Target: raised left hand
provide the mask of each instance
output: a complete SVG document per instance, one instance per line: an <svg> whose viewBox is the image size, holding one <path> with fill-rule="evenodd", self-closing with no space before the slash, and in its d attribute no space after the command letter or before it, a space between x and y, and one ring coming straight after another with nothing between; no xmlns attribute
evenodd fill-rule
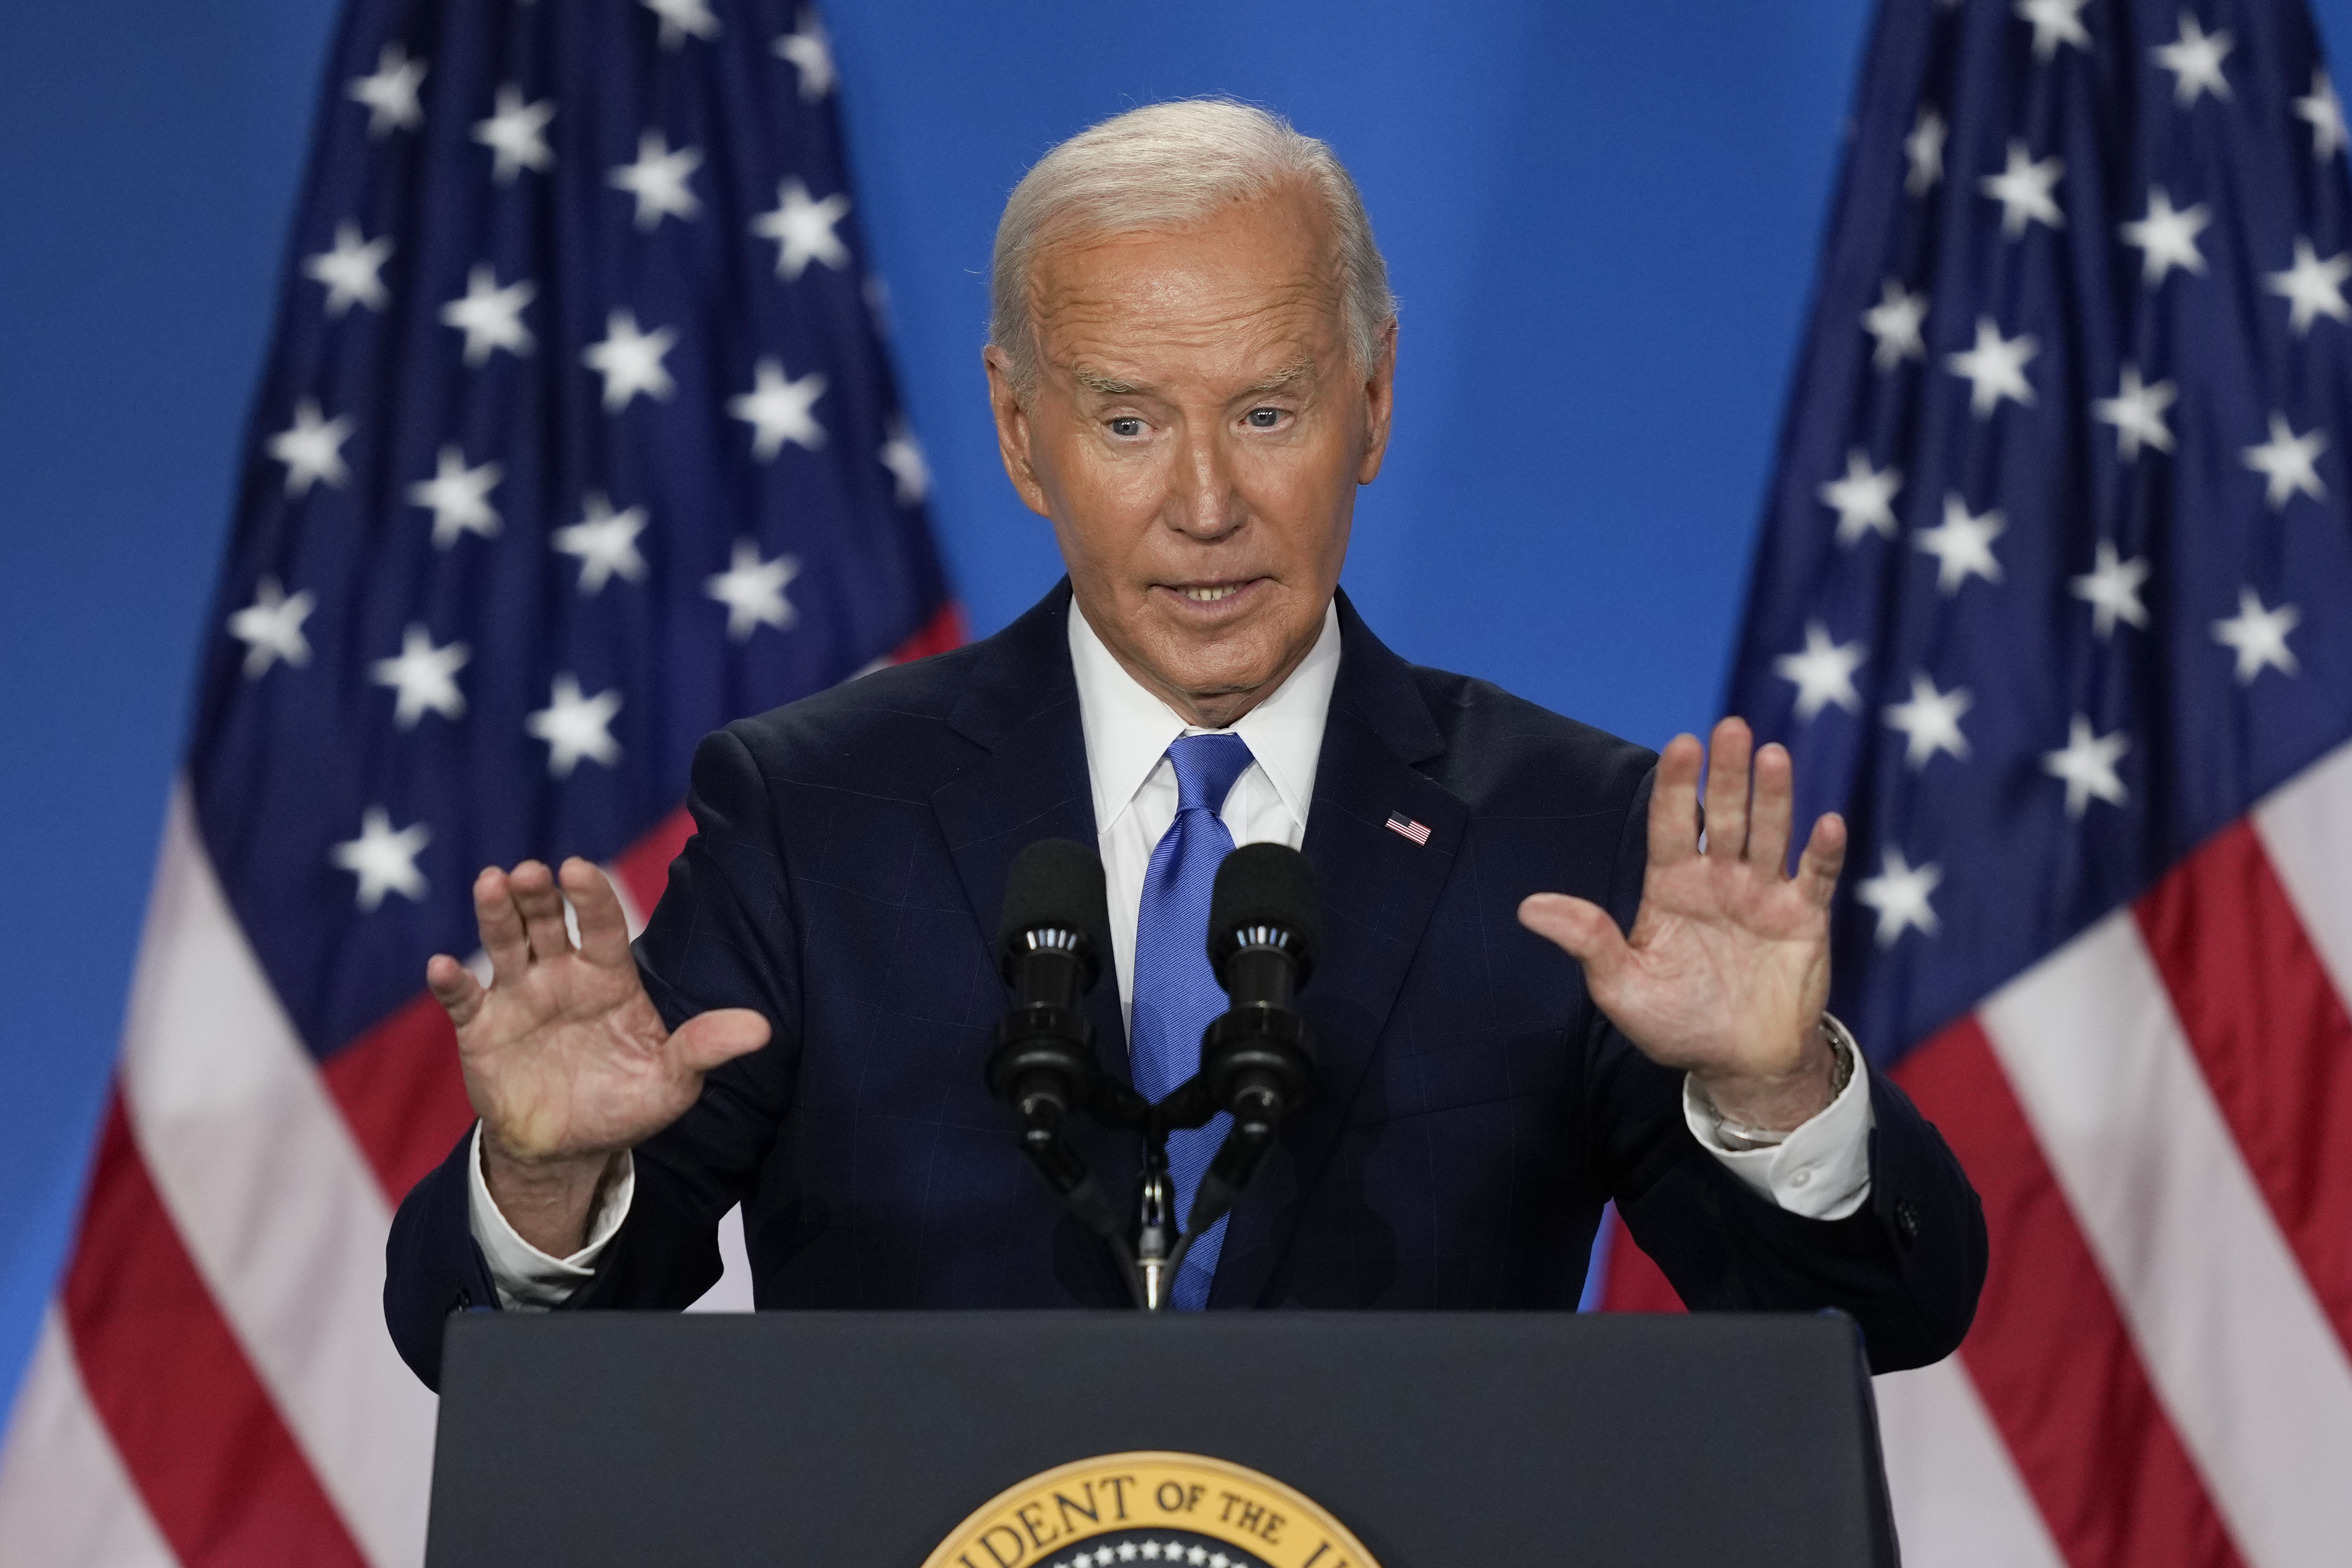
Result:
<svg viewBox="0 0 2352 1568"><path fill-rule="evenodd" d="M1519 907L1521 923L1560 946L1582 963L1594 1001L1637 1047L1663 1065L1689 1072L1725 1118L1747 1127L1787 1131L1829 1105L1833 1058L1821 1025L1830 984L1828 912L1846 847L1846 825L1833 813L1814 823L1794 877L1786 871L1793 811L1792 767L1787 750L1776 743L1757 751L1746 722L1727 717L1713 731L1713 767L1706 772L1703 848L1698 785L1707 752L1694 735L1676 736L1661 755L1649 809L1647 866L1642 901L1629 938L1600 905L1559 893L1535 894Z"/></svg>

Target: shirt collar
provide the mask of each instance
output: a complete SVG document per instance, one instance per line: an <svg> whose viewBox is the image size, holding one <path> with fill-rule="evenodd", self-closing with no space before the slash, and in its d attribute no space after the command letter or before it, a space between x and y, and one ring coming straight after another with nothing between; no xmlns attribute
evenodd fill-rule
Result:
<svg viewBox="0 0 2352 1568"><path fill-rule="evenodd" d="M1097 831L1106 831L1125 812L1174 739L1200 732L1129 674L1096 633L1073 597L1068 623L1069 644L1079 700ZM1244 739L1280 799L1301 826L1307 821L1328 710L1340 664L1340 633L1335 603L1327 605L1322 630L1305 660L1276 689L1231 728Z"/></svg>

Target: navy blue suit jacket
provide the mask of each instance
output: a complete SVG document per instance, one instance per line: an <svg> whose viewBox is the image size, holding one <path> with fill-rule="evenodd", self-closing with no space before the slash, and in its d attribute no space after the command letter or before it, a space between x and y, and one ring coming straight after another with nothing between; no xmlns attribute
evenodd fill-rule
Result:
<svg viewBox="0 0 2352 1568"><path fill-rule="evenodd" d="M1603 1203L1613 1196L1635 1236L1696 1309L1845 1309L1880 1370L1926 1363L1954 1349L1971 1318L1986 1260L1977 1197L1937 1133L1884 1076L1873 1075L1872 1198L1860 1214L1833 1223L1793 1216L1751 1192L1691 1138L1681 1110L1681 1075L1650 1063L1592 1005L1577 963L1516 921L1526 894L1561 889L1601 902L1628 925L1640 900L1653 754L1467 678L1406 664L1376 639L1341 597L1342 651L1303 847L1325 890L1325 956L1300 1000L1320 1038L1320 1085L1234 1214L1210 1307L1571 1309ZM698 749L689 800L698 826L635 951L646 985L671 1024L714 1006L757 1008L775 1030L767 1047L711 1074L696 1106L636 1152L634 1206L571 1307L683 1308L719 1276L716 1225L740 1201L761 1308L1062 1308L1126 1304L1105 1246L1066 1215L1017 1151L1010 1121L982 1082L991 1028L1008 1002L990 951L1010 859L1037 837L1097 838L1066 627L1066 584L997 637L730 725ZM404 1359L432 1384L446 1315L497 1300L469 1229L465 1142L402 1204L389 1243L386 1317ZM1133 1190L1134 1138L1086 1128L1076 1141L1114 1194ZM1107 974L1090 998L1103 1070L1127 1079L1117 984ZM1392 811L1429 826L1422 846L1385 826Z"/></svg>

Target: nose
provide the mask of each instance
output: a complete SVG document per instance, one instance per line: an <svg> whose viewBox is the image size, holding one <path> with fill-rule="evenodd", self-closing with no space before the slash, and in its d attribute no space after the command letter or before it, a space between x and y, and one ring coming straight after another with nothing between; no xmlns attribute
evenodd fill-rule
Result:
<svg viewBox="0 0 2352 1568"><path fill-rule="evenodd" d="M1202 542L1213 542L1234 532L1244 523L1247 510L1238 486L1225 432L1214 419L1188 426L1186 439L1181 443L1171 479L1167 520L1171 527Z"/></svg>

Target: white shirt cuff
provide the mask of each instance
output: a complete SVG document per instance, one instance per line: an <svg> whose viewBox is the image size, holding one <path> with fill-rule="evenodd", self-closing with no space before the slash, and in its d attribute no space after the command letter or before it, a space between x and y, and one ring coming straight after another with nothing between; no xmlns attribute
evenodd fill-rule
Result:
<svg viewBox="0 0 2352 1568"><path fill-rule="evenodd" d="M541 1251L519 1236L490 1195L482 1169L481 1128L478 1121L468 1154L470 1229L488 1266L502 1310L543 1312L564 1302L593 1272L593 1262L626 1218L634 1192L634 1160L630 1156L619 1179L609 1184L593 1218L584 1247L562 1260Z"/></svg>
<svg viewBox="0 0 2352 1568"><path fill-rule="evenodd" d="M1868 1069L1858 1048L1850 1048L1853 1061L1852 1077L1832 1104L1793 1130L1783 1142L1772 1147L1734 1150L1719 1139L1716 1111L1687 1074L1683 1097L1687 1126L1697 1142L1748 1186L1783 1210L1804 1217L1829 1220L1846 1218L1861 1209L1870 1194L1869 1136L1875 1123L1868 1091Z"/></svg>

